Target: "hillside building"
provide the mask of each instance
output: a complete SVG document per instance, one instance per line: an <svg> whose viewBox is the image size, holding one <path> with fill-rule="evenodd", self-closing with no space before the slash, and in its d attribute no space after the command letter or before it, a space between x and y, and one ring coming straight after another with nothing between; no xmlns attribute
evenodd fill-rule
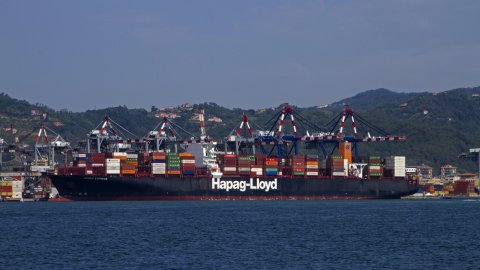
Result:
<svg viewBox="0 0 480 270"><path fill-rule="evenodd" d="M432 167L425 164L422 164L416 167L417 171L417 175L418 175L420 179L432 179L433 177L433 169Z"/></svg>

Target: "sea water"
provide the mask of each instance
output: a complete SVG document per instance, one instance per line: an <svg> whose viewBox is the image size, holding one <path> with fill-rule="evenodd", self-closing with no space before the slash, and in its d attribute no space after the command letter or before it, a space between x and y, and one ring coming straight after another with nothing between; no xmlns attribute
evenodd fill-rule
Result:
<svg viewBox="0 0 480 270"><path fill-rule="evenodd" d="M368 201L193 201L177 202L163 201L141 202L18 203L0 203L0 269L480 269L480 201L430 200L372 200Z"/></svg>

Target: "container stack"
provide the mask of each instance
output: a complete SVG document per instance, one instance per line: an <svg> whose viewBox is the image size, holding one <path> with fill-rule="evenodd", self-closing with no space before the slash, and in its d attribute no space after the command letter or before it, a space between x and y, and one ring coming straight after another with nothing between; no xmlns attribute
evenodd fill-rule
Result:
<svg viewBox="0 0 480 270"><path fill-rule="evenodd" d="M404 177L406 176L405 167L405 156L392 156L385 158L385 169L390 171L392 176L395 177Z"/></svg>
<svg viewBox="0 0 480 270"><path fill-rule="evenodd" d="M304 176L305 174L305 156L303 155L296 155L291 158L292 175L297 176Z"/></svg>
<svg viewBox="0 0 480 270"><path fill-rule="evenodd" d="M139 153L138 160L138 165L141 166L149 166L151 162L151 158L149 154L150 153L145 152L140 154Z"/></svg>
<svg viewBox="0 0 480 270"><path fill-rule="evenodd" d="M15 199L21 199L24 187L23 185L23 181L19 180L18 180L10 182L12 183L12 198Z"/></svg>
<svg viewBox="0 0 480 270"><path fill-rule="evenodd" d="M90 158L91 160L91 166L92 174L97 175L105 175L105 154L103 153L92 153Z"/></svg>
<svg viewBox="0 0 480 270"><path fill-rule="evenodd" d="M263 176L263 165L258 165L254 164L256 165L251 165L250 174L251 177L254 177Z"/></svg>
<svg viewBox="0 0 480 270"><path fill-rule="evenodd" d="M10 181L1 181L0 184L0 194L2 198L11 198L13 194L12 186L12 182Z"/></svg>
<svg viewBox="0 0 480 270"><path fill-rule="evenodd" d="M104 167L105 163L105 154L103 153L92 153L91 156L92 167Z"/></svg>
<svg viewBox="0 0 480 270"><path fill-rule="evenodd" d="M87 161L87 155L84 153L74 153L73 156L73 165L76 167L86 167Z"/></svg>
<svg viewBox="0 0 480 270"><path fill-rule="evenodd" d="M476 195L475 190L475 185L474 181L464 180L458 180L454 182L452 194L457 195L461 195L466 196L471 194L472 195Z"/></svg>
<svg viewBox="0 0 480 270"><path fill-rule="evenodd" d="M181 171L183 175L194 175L195 173L195 158L192 153L187 152L183 152L185 153L180 153L179 155L181 159Z"/></svg>
<svg viewBox="0 0 480 270"><path fill-rule="evenodd" d="M145 152L138 155L138 160L137 173L141 175L147 175L151 174L150 158L149 153Z"/></svg>
<svg viewBox="0 0 480 270"><path fill-rule="evenodd" d="M270 157L265 159L265 175L268 176L277 176L278 174L278 158L274 158Z"/></svg>
<svg viewBox="0 0 480 270"><path fill-rule="evenodd" d="M120 166L121 174L124 175L132 175L136 174L136 167L138 164L138 155L136 154L131 154L124 152L115 152L114 154L113 152L113 157L120 160Z"/></svg>
<svg viewBox="0 0 480 270"><path fill-rule="evenodd" d="M288 171L287 167L288 161L288 159L284 158L279 158L278 161L278 166L279 164L278 171L278 175L283 175L284 173L282 172L287 171ZM286 172L287 175L290 174Z"/></svg>
<svg viewBox="0 0 480 270"><path fill-rule="evenodd" d="M153 152L150 154L151 166L151 170L152 174L157 175L165 175L166 173L166 153L164 152Z"/></svg>
<svg viewBox="0 0 480 270"><path fill-rule="evenodd" d="M368 168L368 176L371 177L378 177L382 176L381 165L381 161L379 156L371 156L369 157Z"/></svg>
<svg viewBox="0 0 480 270"><path fill-rule="evenodd" d="M112 158L119 159L121 161L126 161L127 159L127 153L125 152L113 152L112 154Z"/></svg>
<svg viewBox="0 0 480 270"><path fill-rule="evenodd" d="M128 153L127 155L126 162L136 167L137 165L138 167L138 154L134 153Z"/></svg>
<svg viewBox="0 0 480 270"><path fill-rule="evenodd" d="M238 155L237 159L238 169L238 173L241 175L250 175L251 173L251 166L254 165L255 160L255 156L250 155L246 155L242 154L244 155Z"/></svg>
<svg viewBox="0 0 480 270"><path fill-rule="evenodd" d="M318 155L306 155L305 160L306 175L309 176L318 176L319 166Z"/></svg>
<svg viewBox="0 0 480 270"><path fill-rule="evenodd" d="M331 170L331 175L334 176L345 176L345 162L343 156L339 155L333 155L329 157L329 162L328 166Z"/></svg>
<svg viewBox="0 0 480 270"><path fill-rule="evenodd" d="M85 167L85 171L86 175L91 175L93 174L92 157L92 153L86 153L86 157L85 160L86 162Z"/></svg>
<svg viewBox="0 0 480 270"><path fill-rule="evenodd" d="M226 154L222 156L224 157L223 158L222 162L223 166L223 174L228 175L235 175L237 172L237 156L234 154Z"/></svg>
<svg viewBox="0 0 480 270"><path fill-rule="evenodd" d="M349 142L340 142L338 146L338 150L339 154L340 155L345 159L347 159L347 163L352 163L352 144Z"/></svg>
<svg viewBox="0 0 480 270"><path fill-rule="evenodd" d="M125 162L121 162L121 167L120 165L121 170L121 174L124 175L132 175L136 174L136 166L135 166L128 162L124 161Z"/></svg>
<svg viewBox="0 0 480 270"><path fill-rule="evenodd" d="M266 154L256 154L255 157L255 165L261 165L263 167L265 163L265 160L267 156Z"/></svg>
<svg viewBox="0 0 480 270"><path fill-rule="evenodd" d="M180 175L181 173L181 160L179 155L175 153L167 153L166 157L167 165L167 173L170 175Z"/></svg>
<svg viewBox="0 0 480 270"><path fill-rule="evenodd" d="M120 159L116 158L106 158L106 163L105 161L106 167L106 174L120 174L121 170L120 163L121 162Z"/></svg>

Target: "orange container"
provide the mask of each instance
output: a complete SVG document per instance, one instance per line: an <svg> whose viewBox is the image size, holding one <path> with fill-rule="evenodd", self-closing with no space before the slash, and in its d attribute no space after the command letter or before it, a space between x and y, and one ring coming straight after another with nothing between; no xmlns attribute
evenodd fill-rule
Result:
<svg viewBox="0 0 480 270"><path fill-rule="evenodd" d="M265 163L266 166L278 166L278 161L272 161L266 160Z"/></svg>
<svg viewBox="0 0 480 270"><path fill-rule="evenodd" d="M343 142L339 143L339 149L338 151L339 155L343 156L344 159L347 159L349 164L352 163L352 146L350 142Z"/></svg>

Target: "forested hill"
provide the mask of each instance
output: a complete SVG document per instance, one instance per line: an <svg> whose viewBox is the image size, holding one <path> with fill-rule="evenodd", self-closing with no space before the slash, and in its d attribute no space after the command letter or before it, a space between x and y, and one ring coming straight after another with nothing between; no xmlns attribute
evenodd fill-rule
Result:
<svg viewBox="0 0 480 270"><path fill-rule="evenodd" d="M400 104L407 101L419 96L429 94L427 93L400 93L392 91L387 89L382 88L380 89L364 91L352 97L341 100L330 105L330 109L340 109L346 104L358 110L369 110L387 104Z"/></svg>
<svg viewBox="0 0 480 270"><path fill-rule="evenodd" d="M480 87L455 89L439 93L398 93L384 89L370 90L332 104L327 107L294 108L304 119L296 119L301 131L308 129L311 133L314 125L327 131L326 124L342 110L344 104L350 105L354 111L370 124L395 135L404 135L408 138L406 142L393 142L360 144L361 155L407 155L407 164L412 165L423 162L437 167L442 164L449 163L460 166L463 170L475 170L475 162L459 159L459 155L471 148L480 146ZM71 141L84 140L88 132L99 124L106 115L138 137L144 136L150 130L154 129L165 115L176 125L190 133L184 136L199 135L199 125L195 115L201 105L205 110L206 128L209 136L219 140L238 128L243 114L247 114L254 129L271 129L272 123L271 118L280 110L280 105L275 104L276 107L257 110L231 109L212 103L196 104L162 108L152 106L151 110L139 109L130 109L124 106L81 112L72 112L65 110L53 110L42 104L33 104L13 98L5 94L0 94L0 137L8 143L13 143L11 127L18 131L14 136L18 137L22 144L32 144L34 136L42 120L51 129ZM372 129L359 123L360 134L365 135L369 132L376 135ZM305 124L304 130L301 124ZM287 120L285 126L289 125Z"/></svg>

